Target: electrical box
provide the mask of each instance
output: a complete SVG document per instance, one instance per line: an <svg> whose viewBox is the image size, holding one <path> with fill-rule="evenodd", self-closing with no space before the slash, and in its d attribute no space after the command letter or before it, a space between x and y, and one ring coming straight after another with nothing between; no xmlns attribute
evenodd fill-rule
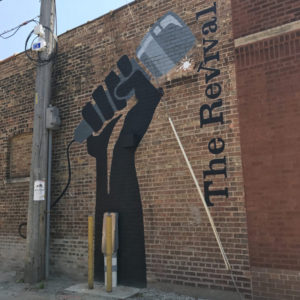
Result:
<svg viewBox="0 0 300 300"><path fill-rule="evenodd" d="M35 51L42 51L46 49L47 44L44 38L38 37L37 41L32 44L32 50Z"/></svg>
<svg viewBox="0 0 300 300"><path fill-rule="evenodd" d="M59 115L59 110L58 108L54 106L51 106L47 108L46 115L46 128L49 129L54 130L59 129L61 122Z"/></svg>
<svg viewBox="0 0 300 300"><path fill-rule="evenodd" d="M39 24L35 26L34 29L34 34L38 35L40 37L45 38L45 32L44 27L40 24Z"/></svg>
<svg viewBox="0 0 300 300"><path fill-rule="evenodd" d="M35 33L38 37L37 40L33 42L32 46L32 50L35 51L43 51L46 49L47 45L45 38L45 32L44 27L40 24L39 24L34 27L34 35Z"/></svg>

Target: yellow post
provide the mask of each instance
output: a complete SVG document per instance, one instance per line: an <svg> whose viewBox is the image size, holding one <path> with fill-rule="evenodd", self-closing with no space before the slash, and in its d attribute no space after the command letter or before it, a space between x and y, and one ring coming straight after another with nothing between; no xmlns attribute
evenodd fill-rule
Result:
<svg viewBox="0 0 300 300"><path fill-rule="evenodd" d="M112 292L112 219L111 215L108 214L107 216L106 223L106 267L107 273L106 271L107 277L107 282L106 291L108 292Z"/></svg>
<svg viewBox="0 0 300 300"><path fill-rule="evenodd" d="M94 245L93 241L94 233L94 225L93 218L94 217L90 216L88 218L88 287L89 289L93 289L94 287Z"/></svg>

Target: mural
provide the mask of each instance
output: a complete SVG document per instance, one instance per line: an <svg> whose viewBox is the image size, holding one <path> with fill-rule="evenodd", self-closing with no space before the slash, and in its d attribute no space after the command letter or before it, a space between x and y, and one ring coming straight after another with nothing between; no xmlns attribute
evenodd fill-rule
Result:
<svg viewBox="0 0 300 300"><path fill-rule="evenodd" d="M129 111L125 119L124 124L114 148L111 168L110 181L110 192L107 191L107 148L110 136L113 129L120 117L115 118L107 125L99 136L90 136L87 141L88 153L97 159L97 193L95 225L95 276L103 280L103 256L101 251L102 229L102 220L104 212L110 211L119 213L119 240L118 263L118 281L123 284L138 286L146 286L146 275L144 241L143 218L141 202L137 177L135 167L135 152L151 121L155 110L160 100L162 93L153 86L141 71L137 70L123 83L117 88L117 95L125 97L130 91L134 89L137 100L137 104ZM88 124L96 131L99 130L99 126L95 120L95 115L88 109L84 108L83 115ZM127 56L123 56L118 62L121 72L125 72L131 69L131 64ZM116 74L111 72L106 80L109 87L116 87L120 80ZM100 102L106 101L104 93L97 93L101 87L96 90L93 96Z"/></svg>
<svg viewBox="0 0 300 300"><path fill-rule="evenodd" d="M95 277L99 280L104 280L104 262L101 247L103 214L108 211L119 213L118 281L120 284L139 287L146 287L146 270L144 240L143 214L137 176L135 166L135 152L150 124L157 106L163 94L162 89L153 86L148 76L134 59L130 59L125 55L116 63L120 71L119 75L112 71L105 79L107 91L101 85L94 91L92 96L96 103L94 107L90 102L86 104L82 111L83 120L75 130L75 140L81 142L87 139L87 149L89 154L96 158L97 184L95 223ZM154 77L159 77L165 74L176 65L179 61L190 49L194 45L195 39L191 31L176 14L169 12L155 23L152 28L146 35L137 49L136 55L148 69ZM116 111L123 109L126 105L126 100L130 99L134 94L138 103L128 112L113 151L108 192L107 187L108 180L107 175L107 150L109 139L114 128L121 116L112 119ZM111 120L97 137L90 134L99 131L106 120Z"/></svg>
<svg viewBox="0 0 300 300"><path fill-rule="evenodd" d="M196 13L196 20L202 17L206 19L201 28L203 36L202 42L203 48L203 60L199 62L198 72L204 72L204 78L206 86L205 91L205 97L208 101L201 105L199 114L200 120L200 128L212 125L214 126L224 124L223 111L220 110L224 103L222 99L222 82L219 77L221 73L220 69L215 63L220 61L220 54L218 48L218 38L217 11L216 2L214 2L212 6ZM212 206L215 204L211 201L211 197L218 196L224 196L228 199L228 187L218 187L219 181L214 180L215 176L223 175L227 179L227 160L225 154L222 158L215 158L209 161L208 168L203 171L203 182L205 199L207 206ZM217 155L223 153L226 145L225 140L218 136L212 138L208 143L208 150L210 154Z"/></svg>

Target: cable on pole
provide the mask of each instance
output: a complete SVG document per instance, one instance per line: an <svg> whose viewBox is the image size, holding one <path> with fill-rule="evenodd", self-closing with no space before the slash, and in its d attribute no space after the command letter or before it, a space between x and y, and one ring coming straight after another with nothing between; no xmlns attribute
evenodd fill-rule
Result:
<svg viewBox="0 0 300 300"><path fill-rule="evenodd" d="M57 35L57 20L56 5L56 1L54 0L54 7L55 11L54 14L55 18L53 21L54 23L52 31L48 26L42 25L42 28L48 32L48 34L52 36L53 42L52 49L49 48L49 45L51 45L51 43L46 45L46 50L44 51L37 51L37 54L33 55L32 47L34 42L40 36L38 35L33 38L30 44L30 49L28 46L30 40L35 32L35 29L31 31L26 39L25 44L25 53L28 59L32 61L37 65L43 65L47 64L52 61L55 61L57 54L58 50ZM48 51L48 55L45 59L45 57L43 54L47 53ZM39 24L41 23L36 23Z"/></svg>
<svg viewBox="0 0 300 300"><path fill-rule="evenodd" d="M57 54L58 48L57 44L57 40L56 36L50 28L46 26L43 26L49 33L53 35L54 43L54 48L48 57L48 58L45 59L41 57L41 53L39 52L38 51L37 58L35 58L29 53L32 51L28 51L32 48L32 45L34 41L37 37L35 37L32 41L30 45L30 49L28 48L28 44L30 39L33 35L34 34L34 30L31 31L28 36L25 42L25 53L29 60L33 61L34 62L38 65L41 65L46 64L55 59Z"/></svg>

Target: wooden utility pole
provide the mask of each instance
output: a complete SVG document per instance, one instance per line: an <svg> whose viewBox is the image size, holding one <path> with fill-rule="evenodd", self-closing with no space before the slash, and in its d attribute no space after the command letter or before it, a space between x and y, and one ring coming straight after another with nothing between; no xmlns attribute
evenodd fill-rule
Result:
<svg viewBox="0 0 300 300"><path fill-rule="evenodd" d="M50 103L51 87L52 61L45 63L39 63L37 67L36 83L34 105L34 118L33 131L32 154L30 178L30 188L28 208L27 233L27 243L25 263L25 271L24 278L25 282L34 283L41 281L45 278L45 241L46 219L46 200L48 149L48 131L46 128L46 111ZM55 14L55 0L41 0L40 17L40 24L45 26L45 37L47 44L47 50L41 52L41 59L47 59L53 50L53 38Z"/></svg>

